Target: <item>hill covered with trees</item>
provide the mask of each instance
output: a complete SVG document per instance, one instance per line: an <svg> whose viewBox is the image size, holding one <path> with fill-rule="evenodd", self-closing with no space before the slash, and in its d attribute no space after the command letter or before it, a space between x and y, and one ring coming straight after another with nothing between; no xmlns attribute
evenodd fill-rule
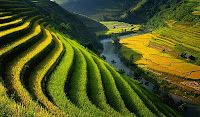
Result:
<svg viewBox="0 0 200 117"><path fill-rule="evenodd" d="M73 1L75 0L70 0L65 3L61 4L62 7L72 12L74 12L86 15L97 20L102 21L115 20L119 20L121 16L122 15L123 15L125 11L126 11L131 7L136 5L140 0L79 0ZM56 1L58 0L54 0Z"/></svg>

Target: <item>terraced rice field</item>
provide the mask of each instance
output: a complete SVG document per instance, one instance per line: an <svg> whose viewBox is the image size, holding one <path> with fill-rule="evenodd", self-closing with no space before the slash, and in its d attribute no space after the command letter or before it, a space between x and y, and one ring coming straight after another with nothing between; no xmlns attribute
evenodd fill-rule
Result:
<svg viewBox="0 0 200 117"><path fill-rule="evenodd" d="M157 116L161 117L168 116L182 116L163 103L159 98L152 94L135 82L129 78L121 76L114 68L94 54L91 54L90 51L75 41L70 39L64 34L58 31L47 22L40 12L35 16L36 11L30 9L26 11L18 9L20 5L29 8L31 7L21 1L16 0L10 1L0 0L0 5L6 8L0 15L0 30L1 28L0 37L0 116L41 116L39 117L62 116L94 117L101 116L109 117L130 116L144 116L153 117ZM5 20L6 13L9 20ZM12 6L13 1L16 5ZM12 9L16 10L14 13Z"/></svg>
<svg viewBox="0 0 200 117"><path fill-rule="evenodd" d="M156 49L149 47L149 44L152 39L152 38L157 40L152 41L159 44L163 44L168 45L168 44L172 46L175 43L165 38L157 38L159 37L152 34L143 34L145 35L141 35L128 38L120 40L120 43L124 44L122 45L133 50L142 55L142 58L139 60L134 62L137 64L141 67L145 68L149 68L154 69L154 70L168 73L183 77L187 78L196 79L200 79L200 73L199 75L200 67L200 66L195 65L190 63L188 63L182 60L174 58L174 57L169 54L160 52ZM161 40L159 43L158 40Z"/></svg>
<svg viewBox="0 0 200 117"><path fill-rule="evenodd" d="M104 22L99 22L104 25L108 28L108 31L104 31L96 32L96 35L108 35L114 33L122 33L128 31L136 31L140 29L140 25L132 25L127 23L115 21L108 21Z"/></svg>

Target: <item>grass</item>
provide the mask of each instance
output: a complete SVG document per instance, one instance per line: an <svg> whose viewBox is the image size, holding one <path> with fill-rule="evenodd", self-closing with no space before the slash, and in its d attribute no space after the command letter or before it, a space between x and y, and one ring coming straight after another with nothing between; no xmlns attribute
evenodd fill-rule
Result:
<svg viewBox="0 0 200 117"><path fill-rule="evenodd" d="M150 103L146 105L150 105L149 104L151 105L152 102L157 108L157 110L155 107L149 108L153 110L152 111L156 113L161 116L163 115L161 114L163 113L164 114L168 117L173 117L174 115L179 116L181 115L178 114L173 110L166 105L161 102L159 98L151 93L147 90L146 89L146 88L140 86L139 83L138 83L134 80L127 77L123 75L122 76L124 79L125 80L129 83L133 90L134 90L138 93L137 94L141 96L141 99L144 99L144 102L145 103ZM147 100L143 98L147 97L149 99ZM162 113L161 113L159 114L159 111L162 112Z"/></svg>
<svg viewBox="0 0 200 117"><path fill-rule="evenodd" d="M191 13L194 15L200 15L200 11L195 11Z"/></svg>
<svg viewBox="0 0 200 117"><path fill-rule="evenodd" d="M110 72L113 76L115 80L116 84L117 87L121 95L123 100L124 100L126 106L130 111L134 113L138 116L142 116L140 117L146 116L151 117L155 117L156 115L151 112L146 106L134 90L132 90L132 89L128 83L121 77L119 73L115 71L115 69L110 66L106 63L105 64L105 65Z"/></svg>
<svg viewBox="0 0 200 117"><path fill-rule="evenodd" d="M12 17L13 16L2 16L4 17L0 17L0 20L8 19Z"/></svg>
<svg viewBox="0 0 200 117"><path fill-rule="evenodd" d="M35 37L41 33L41 28L39 24L38 26L38 22L41 20L43 19L41 19L35 22L33 27L31 31L22 37L17 40L12 42L5 46L0 49L0 56L1 56L6 53L17 47L22 44L26 42L34 37Z"/></svg>
<svg viewBox="0 0 200 117"><path fill-rule="evenodd" d="M94 56L93 57L93 58L95 62L100 70L103 84L105 93L106 94L106 98L109 105L117 111L125 115L130 116L134 116L134 114L133 114L127 109L121 96L120 95L120 94L116 86L114 79L112 75L103 63L103 61L98 58Z"/></svg>
<svg viewBox="0 0 200 117"><path fill-rule="evenodd" d="M70 69L72 69L72 66L74 58L74 51L72 47L68 42L68 38L63 37L61 33L60 35L57 31L56 35L57 34L59 38L63 43L66 49L66 51L63 56L62 61L61 59L60 63L53 72L48 81L47 82L47 90L54 103L60 108L64 111L68 113L69 115L74 116L81 116L79 117L89 116L89 114L81 109L77 107L70 101L66 95L65 90L65 85L68 80L70 76Z"/></svg>
<svg viewBox="0 0 200 117"><path fill-rule="evenodd" d="M33 105L29 105L31 106L26 107L22 104L20 103L16 103L14 99L15 98L10 98L7 94L7 89L3 86L3 82L0 82L0 116L4 117L5 116L11 116L20 117L21 115L26 116L51 116L47 111L43 111L41 114L41 111L35 109L37 108Z"/></svg>
<svg viewBox="0 0 200 117"><path fill-rule="evenodd" d="M73 49L74 49L75 57L74 70L69 85L69 95L70 99L74 104L80 108L81 108L85 111L90 113L92 117L93 116L98 116L96 115L102 116L106 116L106 113L105 113L98 108L92 104L87 95L87 66L86 61L83 55L79 49L72 45Z"/></svg>
<svg viewBox="0 0 200 117"><path fill-rule="evenodd" d="M45 33L42 39L36 43L32 45L32 46L25 51L20 54L12 61L11 61L7 67L6 78L6 82L10 84L11 89L16 92L17 97L19 97L22 103L26 106L34 105L35 106L37 110L44 111L44 109L32 100L32 98L29 93L22 84L21 79L21 72L24 66L30 61L44 49L52 42L52 38L47 36L46 33L47 32L43 32ZM44 28L43 30L45 31Z"/></svg>
<svg viewBox="0 0 200 117"><path fill-rule="evenodd" d="M130 78L126 77L127 76L122 76L122 77L131 87L137 94L148 108L154 113L157 115L155 116L161 116L159 117L166 116L162 113L163 109L162 111L160 107L160 109L156 107L154 103L156 103L150 100L149 99L150 96L148 94L148 96L143 93L143 91L138 87L140 86L138 86L133 82L130 81ZM171 113L167 114L169 117L170 114Z"/></svg>
<svg viewBox="0 0 200 117"><path fill-rule="evenodd" d="M57 36L53 33L49 34L51 33L45 29L45 30L47 34L47 38L51 38L51 34L52 35L55 43L55 46L53 50L47 55L45 59L40 62L40 64L35 67L31 72L29 86L31 90L31 91L38 100L50 111L56 115L67 116L64 112L63 112L56 106L51 102L49 100L45 95L43 92L42 85L42 81L50 70L54 67L52 66L55 65L57 60L58 60L60 56L63 51L63 45L61 41L59 40L58 40Z"/></svg>
<svg viewBox="0 0 200 117"><path fill-rule="evenodd" d="M113 116L123 116L117 112L107 104L106 98L103 87L101 79L101 75L97 65L96 64L93 59L90 53L85 50L85 48L81 47L76 43L73 44L76 45L80 49L84 56L86 60L87 64L88 78L88 82L87 80L88 86L87 84L88 88L87 87L88 91L88 94L90 98L90 99L92 102L94 104L99 108L105 112L108 113Z"/></svg>

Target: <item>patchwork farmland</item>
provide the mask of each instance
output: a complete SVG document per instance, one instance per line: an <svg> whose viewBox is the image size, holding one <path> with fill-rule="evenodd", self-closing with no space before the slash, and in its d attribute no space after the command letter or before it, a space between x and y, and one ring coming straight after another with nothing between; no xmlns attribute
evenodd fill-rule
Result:
<svg viewBox="0 0 200 117"><path fill-rule="evenodd" d="M160 98L154 95L149 92L137 82L118 73L114 68L74 40L70 39L69 36L57 30L51 24L44 15L23 0L0 0L0 81L0 116L72 116L96 116L146 116L150 117L159 116L181 116L179 113L162 102ZM34 3L41 4L39 1L33 1Z"/></svg>
<svg viewBox="0 0 200 117"><path fill-rule="evenodd" d="M200 32L199 23L193 24L195 23L184 22L184 24L180 24L175 20L168 20L164 22L169 26L160 28L155 30L151 33L132 37L120 40L120 42L122 45L121 51L126 58L129 59L131 54L135 57L133 62L143 69L150 71L157 74L158 78L163 81L167 81L169 85L164 85L174 90L171 92L179 93L179 95L183 95L199 103L199 99L193 96L200 93L200 91L198 88L200 76L200 36ZM180 94L180 91L176 90L178 86L179 88L183 94ZM192 92L191 95L184 92Z"/></svg>
<svg viewBox="0 0 200 117"><path fill-rule="evenodd" d="M175 45L170 39L170 37L168 40L165 38L153 35L154 34L146 34L144 35L136 36L121 40L120 43L124 44L122 45L133 50L141 54L142 54L142 59L135 62L137 64L141 67L150 68L160 71L170 73L179 76L187 78L195 79L199 79L200 74L198 74L200 69L200 67L199 66L188 63L183 60L177 59L173 56L167 53L163 52L162 51L162 50L164 47L157 45L156 47L155 45L153 46L153 43L156 43L161 45L165 45L168 50L169 53L173 51L170 47L174 47L172 46ZM151 46L154 47L155 48L151 48ZM198 44L197 42L196 46ZM197 75L192 75L195 74Z"/></svg>

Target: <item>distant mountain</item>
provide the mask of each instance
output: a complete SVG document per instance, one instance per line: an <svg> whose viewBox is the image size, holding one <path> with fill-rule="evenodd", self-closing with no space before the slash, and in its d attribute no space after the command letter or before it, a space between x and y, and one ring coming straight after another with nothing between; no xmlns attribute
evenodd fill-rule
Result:
<svg viewBox="0 0 200 117"><path fill-rule="evenodd" d="M76 12L77 13L86 15L97 20L119 20L121 16L122 15L123 15L126 10L133 6L137 4L140 0L69 0L65 3L60 5L64 8L72 12ZM56 0L55 0L56 2L58 1Z"/></svg>

